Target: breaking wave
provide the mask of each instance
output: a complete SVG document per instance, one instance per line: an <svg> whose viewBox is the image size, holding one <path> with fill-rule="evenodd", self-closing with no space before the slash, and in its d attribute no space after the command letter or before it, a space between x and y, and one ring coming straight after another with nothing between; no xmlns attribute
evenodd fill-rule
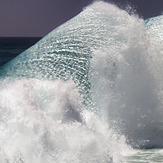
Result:
<svg viewBox="0 0 163 163"><path fill-rule="evenodd" d="M120 9L113 5L103 2L96 2L86 8L78 15L53 31L36 44L5 65L1 67L0 72L1 77L0 84L0 162L28 162L33 163L40 162L67 162L82 162L86 163L101 162L124 162L124 156L133 150L129 147L162 147L162 122L163 112L162 108L163 98L163 86L162 82L163 78L163 47L163 16L149 19L145 21L141 19L136 15L130 15L125 11Z"/></svg>

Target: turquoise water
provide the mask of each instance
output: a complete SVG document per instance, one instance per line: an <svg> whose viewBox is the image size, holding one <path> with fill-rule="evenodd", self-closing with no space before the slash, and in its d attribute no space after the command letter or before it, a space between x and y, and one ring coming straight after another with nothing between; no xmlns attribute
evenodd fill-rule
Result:
<svg viewBox="0 0 163 163"><path fill-rule="evenodd" d="M129 156L127 156L125 161L123 162L132 163L159 163L163 162L163 149L152 149L148 150L141 150L135 151L135 153Z"/></svg>
<svg viewBox="0 0 163 163"><path fill-rule="evenodd" d="M37 43L0 68L0 162L11 162L49 163L53 162L62 163L99 163L155 162L162 162L162 151L163 143L162 139L163 131L163 112L162 108L163 96L163 86L162 82L163 78L163 54L163 16L152 18L145 21L136 15L129 15L127 11L122 10L113 5L103 2L96 2L85 8L80 14L54 30Z"/></svg>

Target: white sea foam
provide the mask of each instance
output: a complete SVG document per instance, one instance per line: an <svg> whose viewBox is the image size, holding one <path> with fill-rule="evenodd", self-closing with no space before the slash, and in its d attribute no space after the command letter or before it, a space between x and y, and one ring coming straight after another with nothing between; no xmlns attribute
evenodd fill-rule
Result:
<svg viewBox="0 0 163 163"><path fill-rule="evenodd" d="M46 163L55 162L59 163L68 162L74 163L81 162L89 163L94 162L120 162L121 158L121 154L123 154L124 150L128 148L125 144L125 139L123 136L119 136L114 132L107 125L100 121L94 113L84 110L80 102L80 97L77 90L74 87L74 83L71 81L64 82L60 80L51 81L32 79L24 79L11 81L7 80L1 81L0 96L0 115L1 119L0 124L0 154L1 162L9 162Z"/></svg>
<svg viewBox="0 0 163 163"><path fill-rule="evenodd" d="M129 142L136 146L162 146L162 136L163 132L161 127L157 127L162 125L162 118L163 114L162 107L163 98L162 93L163 86L161 81L163 80L162 62L163 32L161 27L163 25L161 17L155 18L150 21L145 25L144 21L135 15L130 15L126 12L118 9L116 7L109 4L104 6L103 2L100 2L91 7L94 9L100 6L100 14L107 18L112 23L108 27L108 41L105 42L105 46L94 50L91 61L91 71L90 76L92 96L95 109L102 117L104 119L110 123L127 137Z"/></svg>

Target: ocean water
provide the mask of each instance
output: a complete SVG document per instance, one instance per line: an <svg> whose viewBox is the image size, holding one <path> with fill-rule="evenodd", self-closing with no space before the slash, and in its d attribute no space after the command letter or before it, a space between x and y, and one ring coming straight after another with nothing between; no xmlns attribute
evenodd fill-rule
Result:
<svg viewBox="0 0 163 163"><path fill-rule="evenodd" d="M54 162L61 163L152 163L163 162L163 83L163 16L148 19L144 21L131 11L124 11L111 4L103 2L95 2L84 9L80 14L54 30L33 46L26 50L10 61L0 67L0 162L5 163L50 163Z"/></svg>
<svg viewBox="0 0 163 163"><path fill-rule="evenodd" d="M0 65L2 65L6 63L10 60L12 59L25 50L34 44L42 38L38 37L33 37L35 38L29 37L0 37Z"/></svg>

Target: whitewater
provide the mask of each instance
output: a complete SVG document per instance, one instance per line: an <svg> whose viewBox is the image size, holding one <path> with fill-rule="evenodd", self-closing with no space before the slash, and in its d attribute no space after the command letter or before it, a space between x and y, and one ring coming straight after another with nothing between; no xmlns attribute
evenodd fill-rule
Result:
<svg viewBox="0 0 163 163"><path fill-rule="evenodd" d="M114 5L102 1L98 1L86 7L81 13L54 30L37 43L6 64L0 67L0 163L50 163L54 162L61 163L119 163L146 162L150 163L163 162L163 81L163 16L148 19L144 21L129 8L125 10L120 9Z"/></svg>

